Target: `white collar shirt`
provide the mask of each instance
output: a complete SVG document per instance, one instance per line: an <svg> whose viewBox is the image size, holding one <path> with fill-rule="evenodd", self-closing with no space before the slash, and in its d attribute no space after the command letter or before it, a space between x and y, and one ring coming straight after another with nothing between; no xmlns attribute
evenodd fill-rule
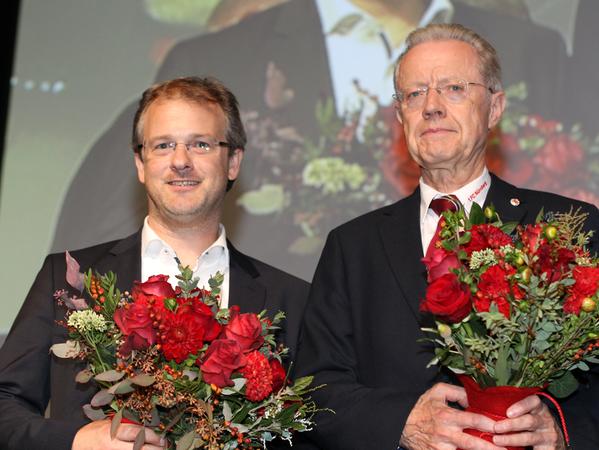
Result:
<svg viewBox="0 0 599 450"><path fill-rule="evenodd" d="M420 225L423 254L425 254L429 244L437 228L439 217L429 206L432 200L441 196L451 194L455 195L460 201L464 207L466 213L469 213L474 201L482 207L486 199L491 183L491 176L486 166L481 175L456 191L448 193L442 193L429 186L420 178L419 182L421 199L420 204Z"/></svg>
<svg viewBox="0 0 599 450"><path fill-rule="evenodd" d="M155 233L148 223L147 216L142 229L141 244L141 269L142 281L146 281L149 276L161 274L168 275L170 284L176 288L178 281L176 277L179 273L175 251ZM224 225L219 224L219 234L217 238L197 259L192 275L199 278L198 286L208 288L208 279L219 271L224 277L221 289L221 308L227 308L229 301L229 284L230 272L229 268L230 262Z"/></svg>
<svg viewBox="0 0 599 450"><path fill-rule="evenodd" d="M373 112L368 109L376 107L370 102L363 104L363 99L359 98L355 85L355 80L367 92L378 97L380 103L389 104L393 91L392 80L394 63L399 55L404 49L404 45L394 50L389 48L383 29L376 20L355 6L348 0L316 0L323 28L337 110L338 114L364 107L363 116ZM453 14L453 6L449 0L432 0L420 20L418 26L422 27L434 21L449 21ZM341 19L352 16L361 18L352 31L342 35L331 32Z"/></svg>

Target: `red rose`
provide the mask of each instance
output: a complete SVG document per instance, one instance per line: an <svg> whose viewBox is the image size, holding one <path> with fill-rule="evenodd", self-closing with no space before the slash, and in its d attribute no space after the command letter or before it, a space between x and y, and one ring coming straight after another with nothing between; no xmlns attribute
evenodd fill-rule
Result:
<svg viewBox="0 0 599 450"><path fill-rule="evenodd" d="M256 314L252 313L237 314L229 321L224 330L226 338L234 340L238 342L244 352L250 351L260 348L264 341L262 334L262 323Z"/></svg>
<svg viewBox="0 0 599 450"><path fill-rule="evenodd" d="M163 319L160 325L160 339L161 349L166 359L174 360L178 363L183 362L190 355L196 354L200 350L204 344L205 329L201 325L192 309L186 308L178 308L177 312L165 311Z"/></svg>
<svg viewBox="0 0 599 450"><path fill-rule="evenodd" d="M138 281L134 282L132 293L135 302L146 302L152 306L157 320L160 320L165 310L164 301L167 298L176 298L176 293L168 281L168 275L155 275L149 277L147 281L142 283Z"/></svg>
<svg viewBox="0 0 599 450"><path fill-rule="evenodd" d="M420 306L420 311L428 311L442 320L452 323L458 322L465 318L471 312L471 296L469 287L459 281L456 275L452 273L448 273L438 278L428 286L425 297Z"/></svg>
<svg viewBox="0 0 599 450"><path fill-rule="evenodd" d="M192 307L193 312L197 326L204 329L204 341L212 341L218 337L222 330L222 325L219 324L215 317L211 308L203 302L196 299Z"/></svg>
<svg viewBox="0 0 599 450"><path fill-rule="evenodd" d="M516 285L512 285L509 280L516 270L509 266L505 269L497 265L488 268L481 276L477 286L478 290L474 298L473 303L476 310L480 312L489 312L491 302L495 303L498 309L506 318L510 318L510 298L517 299L522 299L525 295Z"/></svg>
<svg viewBox="0 0 599 450"><path fill-rule="evenodd" d="M497 249L505 245L513 244L513 242L509 235L508 235L495 226L488 224L473 225L470 231L471 235L471 240L463 247L469 257L474 251L479 251L488 248Z"/></svg>
<svg viewBox="0 0 599 450"><path fill-rule="evenodd" d="M200 366L203 378L205 382L214 384L219 387L231 386L234 384L230 377L235 370L247 364L247 359L244 355L238 342L230 339L217 339L211 343Z"/></svg>
<svg viewBox="0 0 599 450"><path fill-rule="evenodd" d="M273 379L271 367L266 357L258 351L252 351L247 357L247 365L241 369L241 374L246 378L245 391L246 398L254 402L260 401L267 397L273 390Z"/></svg>
<svg viewBox="0 0 599 450"><path fill-rule="evenodd" d="M286 380L286 372L284 368L278 359L271 359L269 362L272 374L272 378L273 386L272 388L273 392L276 392L283 388Z"/></svg>
<svg viewBox="0 0 599 450"><path fill-rule="evenodd" d="M455 253L449 252L443 248L434 247L433 249L429 251L426 257L421 260L425 264L428 273L427 280L429 283L443 275L450 272L450 269L454 269L460 267L460 263Z"/></svg>
<svg viewBox="0 0 599 450"><path fill-rule="evenodd" d="M119 349L119 352L124 356L128 356L132 350L139 350L147 348L156 342L156 334L151 316L151 311L146 301L140 300L117 309L114 314L114 318L115 322L126 339Z"/></svg>

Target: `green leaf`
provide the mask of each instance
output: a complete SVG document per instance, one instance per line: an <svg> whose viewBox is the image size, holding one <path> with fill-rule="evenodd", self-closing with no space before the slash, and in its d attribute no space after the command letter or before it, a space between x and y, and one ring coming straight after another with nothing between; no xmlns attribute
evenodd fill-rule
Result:
<svg viewBox="0 0 599 450"><path fill-rule="evenodd" d="M117 435L118 429L121 423L123 414L123 409L119 409L121 410L117 411L113 418L112 417L110 432L111 439L115 439L116 435Z"/></svg>
<svg viewBox="0 0 599 450"><path fill-rule="evenodd" d="M307 376L305 377L297 378L291 388L295 393L300 393L307 389L313 381L314 376Z"/></svg>
<svg viewBox="0 0 599 450"><path fill-rule="evenodd" d="M91 406L96 407L104 406L109 404L115 396L106 389L102 389L96 393L92 398L90 402Z"/></svg>
<svg viewBox="0 0 599 450"><path fill-rule="evenodd" d="M496 381L498 386L502 386L507 385L510 377L511 372L508 364L508 360L510 349L510 344L506 343L498 349L497 361L495 365L495 373Z"/></svg>
<svg viewBox="0 0 599 450"><path fill-rule="evenodd" d="M114 385L109 388L108 391L113 394L117 395L126 394L134 391L135 389L132 385L132 383L130 379L125 379Z"/></svg>
<svg viewBox="0 0 599 450"><path fill-rule="evenodd" d="M93 421L102 420L106 418L107 417L103 410L98 408L94 408L91 404L87 404L83 406L83 411L86 416L87 417L91 420Z"/></svg>
<svg viewBox="0 0 599 450"><path fill-rule="evenodd" d="M75 381L78 383L84 384L90 381L93 376L92 370L88 369L82 369L76 376Z"/></svg>
<svg viewBox="0 0 599 450"><path fill-rule="evenodd" d="M226 400L223 404L223 416L226 421L231 421L233 416L231 408L229 402L226 402Z"/></svg>
<svg viewBox="0 0 599 450"><path fill-rule="evenodd" d="M125 373L114 370L108 370L97 375L93 378L97 381L104 382L115 382L121 379L125 376Z"/></svg>
<svg viewBox="0 0 599 450"><path fill-rule="evenodd" d="M485 223L485 218L483 210L480 205L474 202L471 207L469 218L469 220L473 225L477 225Z"/></svg>
<svg viewBox="0 0 599 450"><path fill-rule="evenodd" d="M544 208L541 208L541 209L538 213L535 219L535 223L538 223L542 221L544 216Z"/></svg>
<svg viewBox="0 0 599 450"><path fill-rule="evenodd" d="M137 385L140 386L146 387L152 385L155 381L155 377L152 376L147 374L140 374L130 379L132 383Z"/></svg>
<svg viewBox="0 0 599 450"><path fill-rule="evenodd" d="M143 447L145 443L146 436L145 435L145 427L141 427L137 435L133 446L133 450L141 450Z"/></svg>
<svg viewBox="0 0 599 450"><path fill-rule="evenodd" d="M548 390L551 394L557 398L563 398L568 396L576 390L578 386L578 382L575 378L570 371L566 371L563 376L551 382L548 388Z"/></svg>
<svg viewBox="0 0 599 450"><path fill-rule="evenodd" d="M176 450L191 450L193 447L194 439L196 438L196 434L195 430L192 430L184 435L177 441Z"/></svg>

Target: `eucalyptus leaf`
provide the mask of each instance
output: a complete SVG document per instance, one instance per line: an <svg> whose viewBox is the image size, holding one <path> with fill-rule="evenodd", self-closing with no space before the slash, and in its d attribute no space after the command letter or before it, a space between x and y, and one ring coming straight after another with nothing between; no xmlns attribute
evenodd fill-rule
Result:
<svg viewBox="0 0 599 450"><path fill-rule="evenodd" d="M91 406L96 407L104 406L110 404L114 397L115 396L106 389L102 389L95 394L92 398L90 402Z"/></svg>
<svg viewBox="0 0 599 450"><path fill-rule="evenodd" d="M106 418L107 417L103 410L98 408L94 408L91 404L87 404L83 406L83 411L86 416L87 417L91 420L93 421L102 420Z"/></svg>
<svg viewBox="0 0 599 450"><path fill-rule="evenodd" d="M55 355L60 358L76 358L79 354L81 350L80 344L76 341L70 340L65 341L67 342L55 344L50 347L50 351Z"/></svg>
<svg viewBox="0 0 599 450"><path fill-rule="evenodd" d="M114 370L108 370L97 375L93 378L97 381L106 382L113 382L117 381L121 379L125 376L125 373Z"/></svg>
<svg viewBox="0 0 599 450"><path fill-rule="evenodd" d="M223 405L223 415L225 420L227 421L231 421L233 416L231 408L229 402L227 402L225 401Z"/></svg>
<svg viewBox="0 0 599 450"><path fill-rule="evenodd" d="M130 379L132 383L137 385L140 386L146 387L152 385L155 381L155 377L147 374L139 374Z"/></svg>
<svg viewBox="0 0 599 450"><path fill-rule="evenodd" d="M75 381L78 383L84 384L90 381L93 376L92 370L88 369L82 369L76 376Z"/></svg>
<svg viewBox="0 0 599 450"><path fill-rule="evenodd" d="M123 415L123 409L119 409L116 413L112 419L111 424L110 433L111 439L115 439L117 435L118 429L121 423Z"/></svg>
<svg viewBox="0 0 599 450"><path fill-rule="evenodd" d="M196 436L196 434L195 430L192 430L184 435L177 441L176 446L176 450L191 450L193 447L194 440Z"/></svg>
<svg viewBox="0 0 599 450"><path fill-rule="evenodd" d="M145 435L145 427L141 427L140 430L137 435L133 446L133 450L141 450L143 447L145 443L146 436Z"/></svg>
<svg viewBox="0 0 599 450"><path fill-rule="evenodd" d="M132 385L132 383L130 379L126 379L112 386L108 389L109 392L116 395L118 394L120 395L129 393L134 391L135 389Z"/></svg>

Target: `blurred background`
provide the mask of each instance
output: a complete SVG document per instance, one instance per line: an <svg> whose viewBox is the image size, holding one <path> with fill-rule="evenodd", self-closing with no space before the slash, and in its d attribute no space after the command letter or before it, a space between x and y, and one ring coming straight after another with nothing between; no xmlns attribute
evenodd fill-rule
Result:
<svg viewBox="0 0 599 450"><path fill-rule="evenodd" d="M212 75L226 83L239 98L249 140L241 176L228 196L224 221L228 236L240 250L310 281L328 230L353 217L408 195L418 183L418 169L409 158L392 108L392 67L406 36L413 28L433 22L460 22L488 38L500 53L509 105L500 127L489 137L489 169L514 184L555 192L599 205L599 124L592 109L599 101L599 62L595 48L599 2L584 0L134 0L125 1L25 0L9 3L3 19L5 40L1 121L4 128L0 185L0 247L2 257L0 315L0 336L6 334L46 254L127 236L141 227L146 205L143 189L137 184L130 142L132 115L141 92L155 81L188 75Z"/></svg>

